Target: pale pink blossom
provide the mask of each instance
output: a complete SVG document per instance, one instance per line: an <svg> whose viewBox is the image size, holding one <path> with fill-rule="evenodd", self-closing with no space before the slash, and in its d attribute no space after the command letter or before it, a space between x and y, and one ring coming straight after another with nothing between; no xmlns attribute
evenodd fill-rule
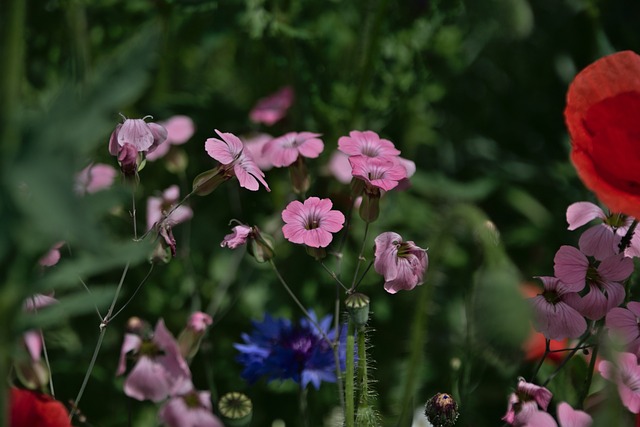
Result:
<svg viewBox="0 0 640 427"><path fill-rule="evenodd" d="M193 120L187 116L181 115L176 115L163 122L158 123L166 129L167 133L167 137L165 142L159 144L155 150L146 154L146 159L150 161L154 161L163 157L168 153L172 145L180 145L186 143L193 135L195 131L195 126Z"/></svg>
<svg viewBox="0 0 640 427"><path fill-rule="evenodd" d="M619 252L619 245L622 239L626 234L634 218L621 214L615 213L607 214L598 206L589 202L576 202L568 207L566 215L569 226L568 230L574 230L596 219L600 219L601 223L594 225L585 231L581 236L579 242L580 250L587 255L593 256L600 261ZM640 256L640 233L634 232L630 242L630 246L626 248L624 252L626 256L632 257L636 257Z"/></svg>
<svg viewBox="0 0 640 427"><path fill-rule="evenodd" d="M126 395L138 400L151 400L155 402L161 401L172 395L188 393L192 389L191 376L188 366L181 354L176 340L166 328L161 318L157 323L153 336L149 339L144 339L134 334L126 333L122 346L116 375L123 375L126 369L126 357L128 353L132 353L136 360L135 365L127 377L124 384L124 391Z"/></svg>
<svg viewBox="0 0 640 427"><path fill-rule="evenodd" d="M235 249L240 246L245 244L249 236L252 231L252 227L245 225L241 224L232 228L232 233L226 235L220 245L222 247L227 247L230 249Z"/></svg>
<svg viewBox="0 0 640 427"><path fill-rule="evenodd" d="M567 296L572 294L559 279L552 277L538 277L543 282L544 288L543 293L529 299L533 307L534 323L535 329L544 334L547 339L556 340L560 340L566 338L576 338L582 335L586 331L587 325L583 316L566 302Z"/></svg>
<svg viewBox="0 0 640 427"><path fill-rule="evenodd" d="M337 150L332 153L332 154L328 164L328 170L340 183L345 184L349 184L351 181L353 176L352 175L351 165L349 161L349 156L341 151Z"/></svg>
<svg viewBox="0 0 640 427"><path fill-rule="evenodd" d="M186 327L194 332L200 333L204 333L208 327L212 324L212 320L211 316L206 313L202 312L194 312L190 316Z"/></svg>
<svg viewBox="0 0 640 427"><path fill-rule="evenodd" d="M338 141L338 149L346 154L350 156L356 156L360 155L368 157L391 157L398 156L400 153L391 141L385 139L381 139L378 134L372 131L354 131L350 132L348 137L346 136L340 137Z"/></svg>
<svg viewBox="0 0 640 427"><path fill-rule="evenodd" d="M236 136L231 133L224 133L216 130L216 133L223 139L211 138L207 139L205 143L205 149L210 156L222 164L225 174L231 176L235 175L237 177L241 187L246 188L252 191L257 191L260 183L269 191L271 191L264 179L264 174L257 165L250 154L242 148L244 148L242 141Z"/></svg>
<svg viewBox="0 0 640 427"><path fill-rule="evenodd" d="M317 158L324 149L324 144L320 138L320 134L309 132L290 132L280 137L270 140L264 147L262 152L264 156L268 157L273 166L278 167L286 167L291 165L301 156L308 158Z"/></svg>
<svg viewBox="0 0 640 427"><path fill-rule="evenodd" d="M618 307L613 308L606 314L605 324L609 331L609 335L613 338L617 338L621 340L629 352L637 354L640 350L640 302L632 301L628 303L626 308Z"/></svg>
<svg viewBox="0 0 640 427"><path fill-rule="evenodd" d="M123 123L118 125L111 135L109 145L109 151L111 155L118 156L123 147L128 144L135 148L135 152L142 152L146 153L154 151L158 145L165 141L167 137L167 130L162 126L153 122L147 123L144 119L125 119Z"/></svg>
<svg viewBox="0 0 640 427"><path fill-rule="evenodd" d="M316 248L322 248L328 246L331 242L333 238L332 234L341 230L345 221L344 215L339 211L331 209L333 205L330 199L320 199L317 197L309 197L302 203L298 201L294 201L290 202L282 213L282 218L285 223L282 229L285 238L293 243L302 244Z"/></svg>
<svg viewBox="0 0 640 427"><path fill-rule="evenodd" d="M250 119L256 123L263 123L269 126L273 125L284 117L294 101L294 92L292 86L286 86L273 94L259 100L250 112Z"/></svg>
<svg viewBox="0 0 640 427"><path fill-rule="evenodd" d="M255 162L262 171L269 171L273 166L268 156L262 154L264 146L273 139L273 136L265 133L257 133L251 135L240 137L244 145L244 150L249 153Z"/></svg>
<svg viewBox="0 0 640 427"><path fill-rule="evenodd" d="M82 195L87 193L92 194L111 187L117 174L116 169L109 165L97 163L89 165L76 175L74 188L77 194Z"/></svg>
<svg viewBox="0 0 640 427"><path fill-rule="evenodd" d="M540 409L546 411L552 397L552 393L547 388L526 382L523 378L519 378L515 393L511 394L508 401L507 413L502 418L503 421L515 426L524 426L528 422L529 418L535 414Z"/></svg>
<svg viewBox="0 0 640 427"><path fill-rule="evenodd" d="M428 257L426 251L418 246L412 241L403 242L402 238L399 234L392 232L385 232L375 238L375 256L374 265L375 271L383 276L385 280L384 289L389 293L394 294L400 290L410 290L423 283L425 273L428 266Z"/></svg>
<svg viewBox="0 0 640 427"><path fill-rule="evenodd" d="M161 422L168 427L223 427L222 423L212 412L210 392L193 390L182 395L171 397L160 409L158 414Z"/></svg>
<svg viewBox="0 0 640 427"><path fill-rule="evenodd" d="M162 220L167 225L171 227L184 222L192 218L193 212L190 207L183 205L177 206L174 210L174 205L180 200L180 189L176 184L168 188L162 193L161 197L149 197L147 200L147 229L153 228L155 224ZM172 212L167 218L163 218L168 212Z"/></svg>
<svg viewBox="0 0 640 427"><path fill-rule="evenodd" d="M48 252L40 258L38 262L40 266L47 267L51 267L57 264L61 257L60 248L64 245L65 241L61 241L54 244Z"/></svg>
<svg viewBox="0 0 640 427"><path fill-rule="evenodd" d="M630 411L635 414L640 413L640 369L636 354L624 352L619 354L615 364L605 360L600 362L597 369L604 378L617 384L620 397L623 404Z"/></svg>
<svg viewBox="0 0 640 427"><path fill-rule="evenodd" d="M561 402L557 407L557 412L558 424L549 413L542 411L537 411L530 413L522 426L525 427L558 427L558 425L561 427L589 427L593 424L593 420L590 415L583 411L573 409L567 402Z"/></svg>
<svg viewBox="0 0 640 427"><path fill-rule="evenodd" d="M388 191L396 187L400 181L407 177L406 169L401 165L393 161L386 158L371 158L364 156L352 156L348 158L352 168L352 173L353 177L360 179L370 188L375 188Z"/></svg>

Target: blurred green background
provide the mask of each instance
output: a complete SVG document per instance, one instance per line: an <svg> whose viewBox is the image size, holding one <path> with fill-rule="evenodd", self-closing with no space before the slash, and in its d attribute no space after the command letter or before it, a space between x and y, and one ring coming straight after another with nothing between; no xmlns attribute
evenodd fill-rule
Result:
<svg viewBox="0 0 640 427"><path fill-rule="evenodd" d="M391 229L429 249L430 265L425 285L413 291L386 295L381 278L371 270L360 289L373 300L370 339L379 408L386 426L408 425L407 414L440 390L453 393L461 405L460 425L498 425L517 375L529 376L532 369L519 348L530 327L518 286L536 275L553 275L552 257L559 246L578 242L566 229L565 209L571 202L595 199L579 182L568 158L569 144L563 120L564 94L575 73L595 59L618 50L640 50L639 1L554 0L410 1L370 0L228 0L33 1L8 0L2 4L1 118L0 277L0 372L5 375L28 319L20 315L20 301L28 295L53 289L66 308L46 319L45 332L58 400L74 399L97 341L99 320L77 277L83 277L104 311L127 261L133 260L121 300L128 298L147 272L145 247L131 243L130 186L119 184L109 191L79 199L73 192L74 174L93 160L117 165L107 152L108 137L122 115L133 118L152 115L157 122L182 113L196 122L196 135L183 147L190 161L184 175L169 174L162 160L146 165L137 192L141 228L146 198L177 182L185 195L194 176L216 164L202 148L215 129L240 134L261 130L276 136L291 131L322 132L326 151L309 165L314 174L309 194L332 198L336 207L347 212L349 189L327 176L326 165L339 137L354 129L372 129L391 141L418 165L412 188L383 197L381 219L371 226L365 258L372 259L373 236ZM266 312L295 319L301 316L269 270L241 252L219 248L231 218L257 225L279 237L276 262L302 301L321 315L332 312L335 293L331 278L299 247L281 241L279 214L291 197L286 170L266 172L273 192L247 192L230 181L209 196L190 200L195 218L175 229L179 254L169 265L156 268L138 296L110 326L80 407L92 426L121 426L132 416L134 425L155 425L156 407L127 399L114 375L126 319L134 314L153 323L162 316L176 336L193 309L214 312L214 324L192 366L196 387L219 394L238 389L254 399L254 426L268 426L277 418L298 426L297 397L293 384L244 383L232 344ZM248 113L257 100L286 85L294 87L296 100L287 117L269 129L249 122ZM312 426L319 426L338 403L336 388L327 384L308 393ZM365 227L354 219L341 272L350 280ZM60 265L44 272L36 267L38 258L59 239L67 242ZM558 401L577 399L566 386L557 395Z"/></svg>

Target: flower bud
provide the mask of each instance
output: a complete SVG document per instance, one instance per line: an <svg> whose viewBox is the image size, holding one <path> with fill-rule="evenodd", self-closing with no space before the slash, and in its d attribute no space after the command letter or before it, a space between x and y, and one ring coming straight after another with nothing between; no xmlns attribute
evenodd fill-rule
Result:
<svg viewBox="0 0 640 427"><path fill-rule="evenodd" d="M454 426L458 417L458 405L451 395L446 393L436 393L427 403L425 409L425 415L434 427L450 427Z"/></svg>
<svg viewBox="0 0 640 427"><path fill-rule="evenodd" d="M269 235L261 232L257 226L253 226L251 236L249 240L248 249L249 254L253 256L259 263L267 262L275 256L274 246L274 239Z"/></svg>
<svg viewBox="0 0 640 427"><path fill-rule="evenodd" d="M180 334L178 338L178 346L183 357L187 359L192 359L199 349L203 337L207 329L212 323L212 318L208 314L201 312L196 312L191 315L185 329Z"/></svg>
<svg viewBox="0 0 640 427"><path fill-rule="evenodd" d="M310 186L310 180L307 168L302 156L298 156L297 160L289 166L289 170L292 183L293 189L296 194L305 194Z"/></svg>
<svg viewBox="0 0 640 427"><path fill-rule="evenodd" d="M359 211L360 216L365 222L370 223L374 222L379 216L379 203L380 195L379 191L371 193L367 192L363 193L363 198L360 206Z"/></svg>
<svg viewBox="0 0 640 427"><path fill-rule="evenodd" d="M252 401L245 395L238 392L228 392L219 399L218 406L220 415L222 416L226 426L233 427L240 427L247 426L250 424L252 416Z"/></svg>
<svg viewBox="0 0 640 427"><path fill-rule="evenodd" d="M369 315L370 300L369 297L361 293L356 292L348 296L345 301L345 306L346 306L351 319L358 327L366 325Z"/></svg>

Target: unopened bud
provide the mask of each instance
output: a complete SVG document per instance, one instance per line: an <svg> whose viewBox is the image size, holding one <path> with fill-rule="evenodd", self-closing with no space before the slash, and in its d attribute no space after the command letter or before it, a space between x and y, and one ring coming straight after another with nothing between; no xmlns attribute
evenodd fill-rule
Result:
<svg viewBox="0 0 640 427"><path fill-rule="evenodd" d="M431 424L435 427L450 427L454 426L458 417L458 404L449 393L436 393L427 403L425 409L425 415Z"/></svg>
<svg viewBox="0 0 640 427"><path fill-rule="evenodd" d="M297 160L289 166L289 170L293 189L296 194L304 194L309 189L310 185L310 180L307 168L302 156L298 156Z"/></svg>
<svg viewBox="0 0 640 427"><path fill-rule="evenodd" d="M250 424L252 416L252 401L245 395L238 392L229 392L221 397L218 403L219 412L223 419L226 426L235 427L242 427Z"/></svg>
<svg viewBox="0 0 640 427"><path fill-rule="evenodd" d="M190 317L186 326L180 334L178 338L178 344L182 356L187 359L192 359L199 349L203 337L207 329L212 323L212 318L208 314L201 312L195 312Z"/></svg>
<svg viewBox="0 0 640 427"><path fill-rule="evenodd" d="M370 223L374 222L378 218L379 214L379 205L380 195L379 191L376 193L371 193L365 192L360 206L359 211L360 216L365 222Z"/></svg>
<svg viewBox="0 0 640 427"><path fill-rule="evenodd" d="M274 240L271 236L260 231L257 226L253 226L251 236L249 240L248 249L249 254L253 256L258 262L262 263L271 260L275 255L274 246Z"/></svg>

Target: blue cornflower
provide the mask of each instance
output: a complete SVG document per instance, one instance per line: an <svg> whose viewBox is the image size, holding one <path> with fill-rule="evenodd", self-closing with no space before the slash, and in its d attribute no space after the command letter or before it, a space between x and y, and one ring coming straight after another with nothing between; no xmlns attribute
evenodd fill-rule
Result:
<svg viewBox="0 0 640 427"><path fill-rule="evenodd" d="M243 343L234 344L235 348L241 352L236 359L245 366L241 376L250 383L255 383L261 376L266 376L268 381L292 379L304 388L311 382L318 390L322 381L336 382L334 353L329 342L325 339L323 333L333 342L336 330L331 328L332 316L328 315L318 322L314 312L310 310L310 315L322 331L321 333L308 318L302 318L298 325L293 325L288 319L280 318L273 318L266 313L263 322L253 321L254 330L249 334L242 334ZM346 335L343 327L340 334L339 355L341 370L345 369Z"/></svg>

